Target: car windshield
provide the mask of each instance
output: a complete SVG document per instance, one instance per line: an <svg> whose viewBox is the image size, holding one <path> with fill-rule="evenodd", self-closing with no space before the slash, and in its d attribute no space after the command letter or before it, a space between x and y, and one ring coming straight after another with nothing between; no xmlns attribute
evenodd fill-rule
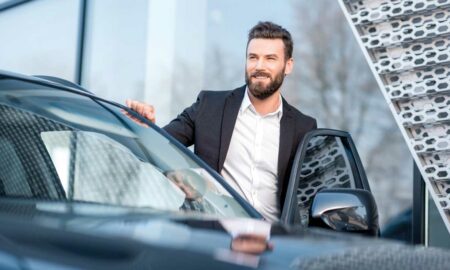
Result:
<svg viewBox="0 0 450 270"><path fill-rule="evenodd" d="M159 131L131 118L118 107L90 97L33 83L4 78L0 82L0 194L4 198L27 198L41 200L71 201L123 206L139 209L146 208L156 210L196 213L222 217L248 217L248 213L240 203L220 184L218 179L203 166Z"/></svg>

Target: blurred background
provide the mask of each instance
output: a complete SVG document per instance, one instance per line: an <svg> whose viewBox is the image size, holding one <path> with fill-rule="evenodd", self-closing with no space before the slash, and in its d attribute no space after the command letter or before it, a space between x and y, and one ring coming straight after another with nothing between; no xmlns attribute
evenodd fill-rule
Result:
<svg viewBox="0 0 450 270"><path fill-rule="evenodd" d="M413 161L394 120L339 6L337 1L323 0L310 1L304 0L277 1L261 0L197 0L193 1L173 0L107 0L36 0L32 1L0 0L0 69L32 75L48 75L60 77L80 84L97 95L123 104L127 97L152 103L156 108L158 125L163 126L194 101L200 89L221 90L233 89L244 84L245 54L248 30L259 21L270 20L290 30L295 40L295 72L285 80L282 91L285 98L301 111L317 118L319 127L335 128L349 131L355 140L379 209L381 226L411 207L413 186Z"/></svg>

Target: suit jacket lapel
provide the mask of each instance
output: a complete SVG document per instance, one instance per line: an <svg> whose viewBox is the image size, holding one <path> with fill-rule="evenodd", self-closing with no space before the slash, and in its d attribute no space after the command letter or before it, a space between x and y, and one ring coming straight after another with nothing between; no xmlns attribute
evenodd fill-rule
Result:
<svg viewBox="0 0 450 270"><path fill-rule="evenodd" d="M280 122L280 136L278 158L278 189L279 195L283 195L284 186L288 184L284 181L286 177L286 171L288 166L289 160L294 142L295 129L292 125L294 124L294 119L292 115L291 108L283 98L283 115Z"/></svg>
<svg viewBox="0 0 450 270"><path fill-rule="evenodd" d="M231 92L229 96L226 98L223 111L221 131L220 144L219 156L218 165L218 173L222 170L223 166L229 147L232 135L241 103L244 96L246 85Z"/></svg>

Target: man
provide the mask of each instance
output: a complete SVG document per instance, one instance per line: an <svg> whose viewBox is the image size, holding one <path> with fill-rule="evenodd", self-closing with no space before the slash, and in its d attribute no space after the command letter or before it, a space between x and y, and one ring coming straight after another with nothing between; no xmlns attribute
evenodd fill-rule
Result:
<svg viewBox="0 0 450 270"><path fill-rule="evenodd" d="M260 22L250 30L248 38L245 79L247 85L230 91L202 91L193 105L187 108L175 119L163 128L183 144L187 146L194 144L194 152L214 169L220 173L231 186L254 206L267 220L274 221L278 219L284 202L290 172L297 147L305 133L316 128L316 120L303 114L288 104L281 96L281 87L285 76L292 72L294 62L292 57L293 43L290 33L280 26L270 22ZM127 100L127 106L154 122L155 118L153 107L140 102Z"/></svg>

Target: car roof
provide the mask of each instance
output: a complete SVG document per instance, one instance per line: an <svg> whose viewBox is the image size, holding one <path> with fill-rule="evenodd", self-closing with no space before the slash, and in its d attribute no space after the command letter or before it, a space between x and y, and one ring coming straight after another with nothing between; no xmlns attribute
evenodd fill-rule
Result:
<svg viewBox="0 0 450 270"><path fill-rule="evenodd" d="M35 83L40 85L47 86L60 90L67 91L86 96L117 106L128 111L128 107L116 102L104 99L95 95L95 94L87 90L75 83L71 82L67 80L52 76L42 75L31 76L3 70L0 69L0 78L3 77L14 79L26 82Z"/></svg>
<svg viewBox="0 0 450 270"><path fill-rule="evenodd" d="M35 77L43 79L60 84L66 86L75 88L85 92L91 93L90 91L73 82L60 78L52 76L42 75L32 75Z"/></svg>

